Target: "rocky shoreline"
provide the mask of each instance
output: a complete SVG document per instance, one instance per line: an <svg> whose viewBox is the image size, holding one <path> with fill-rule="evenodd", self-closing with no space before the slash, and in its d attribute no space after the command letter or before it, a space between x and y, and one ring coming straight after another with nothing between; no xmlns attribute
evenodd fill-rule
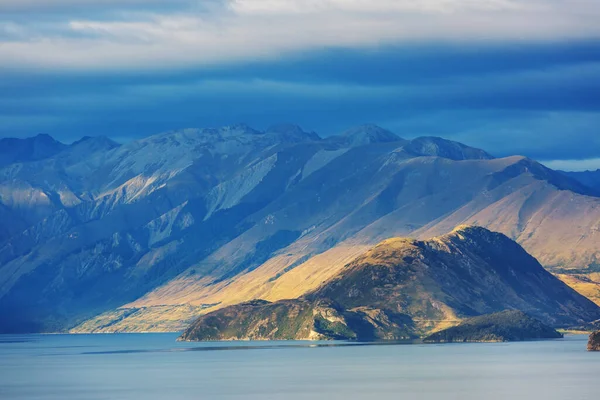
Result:
<svg viewBox="0 0 600 400"><path fill-rule="evenodd" d="M600 351L600 330L596 332L591 334L589 340L588 345L587 347L588 351Z"/></svg>

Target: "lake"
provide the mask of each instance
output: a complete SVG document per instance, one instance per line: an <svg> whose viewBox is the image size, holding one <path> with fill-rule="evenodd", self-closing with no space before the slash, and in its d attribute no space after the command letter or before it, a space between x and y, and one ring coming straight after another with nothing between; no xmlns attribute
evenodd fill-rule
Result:
<svg viewBox="0 0 600 400"><path fill-rule="evenodd" d="M600 355L585 351L587 336L573 335L560 340L521 343L425 345L421 344L367 345L339 342L270 342L176 343L177 334L117 334L109 335L0 335L0 399L78 399L146 399L176 400L181 399L438 399L559 399L598 400L600 385Z"/></svg>

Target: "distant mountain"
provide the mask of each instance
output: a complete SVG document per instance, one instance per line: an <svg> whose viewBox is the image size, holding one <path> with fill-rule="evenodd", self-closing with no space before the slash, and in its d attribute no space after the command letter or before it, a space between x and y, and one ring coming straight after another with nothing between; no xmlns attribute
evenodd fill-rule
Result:
<svg viewBox="0 0 600 400"><path fill-rule="evenodd" d="M291 143L297 142L301 142L309 140L317 141L321 140L318 134L314 132L305 132L300 126L293 124L278 124L270 127L265 131L268 133L273 133L278 135L283 141Z"/></svg>
<svg viewBox="0 0 600 400"><path fill-rule="evenodd" d="M406 150L418 156L433 156L456 160L464 160L473 159L490 160L494 158L493 156L482 150L469 147L457 142L450 141L436 137L420 137L409 142L404 148Z"/></svg>
<svg viewBox="0 0 600 400"><path fill-rule="evenodd" d="M0 230L0 245L11 236L22 233L34 228L38 223L52 224L55 219L64 220L64 212L83 202L91 200L89 194L78 186L85 184L93 186L95 181L83 182L88 180L87 175L95 168L89 165L80 170L80 166L91 161L95 157L99 159L108 151L119 146L114 142L104 137L85 138L70 145L65 145L56 141L47 135L40 135L30 139L1 139L7 143L20 143L17 147L23 149L34 149L33 153L19 153L19 160L0 169L0 216L3 212L7 214L4 235ZM0 259L0 268L4 264Z"/></svg>
<svg viewBox="0 0 600 400"><path fill-rule="evenodd" d="M57 141L47 134L40 134L34 137L22 139L14 138L0 138L0 168L13 163L35 161L50 157L58 153L69 146Z"/></svg>
<svg viewBox="0 0 600 400"><path fill-rule="evenodd" d="M541 339L553 339L562 338L563 335L550 327L520 311L513 310L471 318L464 321L458 326L445 329L435 333L422 340L427 343L487 342L508 342Z"/></svg>
<svg viewBox="0 0 600 400"><path fill-rule="evenodd" d="M595 171L570 172L560 171L565 175L578 181L584 185L588 187L596 190L600 192L600 169Z"/></svg>
<svg viewBox="0 0 600 400"><path fill-rule="evenodd" d="M330 137L328 139L329 141L339 143L343 145L353 147L379 143L402 143L407 142L394 133L375 125L363 125L348 130L339 135Z"/></svg>
<svg viewBox="0 0 600 400"><path fill-rule="evenodd" d="M425 241L398 238L386 240L359 257L321 287L295 300L283 300L273 303L257 302L227 307L200 317L182 336L182 340L299 339L399 339L416 336L421 336L464 318L514 309L524 311L554 326L566 326L597 319L600 314L600 308L567 286L548 272L516 243L503 235L474 227L461 227L449 234ZM466 326L487 333L479 339L510 340L523 336L548 337L550 330L521 314L511 312L470 321L449 332L457 339L467 337ZM525 323L520 330L514 327L515 320ZM485 331L490 322L498 324L493 330ZM474 341L478 336L472 331Z"/></svg>
<svg viewBox="0 0 600 400"><path fill-rule="evenodd" d="M45 159L10 164L0 168L0 215L5 222L0 228L0 327L6 331L55 331L74 327L78 331L180 330L200 313L259 298L271 301L296 298L316 288L369 248L388 237L405 236L424 238L442 235L461 224L481 225L504 233L519 242L553 272L586 277L597 269L600 247L596 234L600 211L600 199L587 186L524 157L494 158L484 151L439 138L404 140L385 129L366 125L326 139L293 125L278 125L262 131L241 124L228 127L171 131L121 145L104 138L86 138Z"/></svg>

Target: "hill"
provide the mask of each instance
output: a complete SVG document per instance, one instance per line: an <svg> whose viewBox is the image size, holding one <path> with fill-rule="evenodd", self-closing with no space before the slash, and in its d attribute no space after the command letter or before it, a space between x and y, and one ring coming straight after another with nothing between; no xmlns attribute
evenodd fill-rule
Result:
<svg viewBox="0 0 600 400"><path fill-rule="evenodd" d="M548 272L516 243L505 236L482 228L458 227L452 233L425 241L399 238L384 241L349 264L336 276L317 289L296 300L284 300L272 303L262 301L227 307L200 317L181 337L186 340L279 339L325 339L338 338L365 340L386 339L400 339L423 335L454 324L461 319L513 309L528 313L553 326L566 326L594 320L600 315L600 308L567 286ZM498 321L523 321L521 314L505 313L498 316Z"/></svg>
<svg viewBox="0 0 600 400"><path fill-rule="evenodd" d="M424 342L429 343L476 342L498 342L521 341L539 339L554 339L564 337L559 332L535 319L520 311L505 311L497 313L470 318L464 321L458 326L445 329L435 333L423 339Z"/></svg>

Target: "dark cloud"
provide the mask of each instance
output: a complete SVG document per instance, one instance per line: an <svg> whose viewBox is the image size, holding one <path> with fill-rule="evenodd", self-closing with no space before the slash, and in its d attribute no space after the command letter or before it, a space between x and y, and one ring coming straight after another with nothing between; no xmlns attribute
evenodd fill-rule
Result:
<svg viewBox="0 0 600 400"><path fill-rule="evenodd" d="M459 139L499 155L522 154L541 159L595 158L599 156L600 88L600 41L582 41L534 44L471 46L410 45L364 50L329 49L274 61L223 64L218 67L132 72L26 72L4 71L0 80L0 136L27 136L43 131L67 141L86 135L107 135L124 141L171 129L194 126L215 126L244 121L261 129L275 122L297 122L324 135L334 133L351 125L367 122L379 123L405 136L438 135Z"/></svg>

